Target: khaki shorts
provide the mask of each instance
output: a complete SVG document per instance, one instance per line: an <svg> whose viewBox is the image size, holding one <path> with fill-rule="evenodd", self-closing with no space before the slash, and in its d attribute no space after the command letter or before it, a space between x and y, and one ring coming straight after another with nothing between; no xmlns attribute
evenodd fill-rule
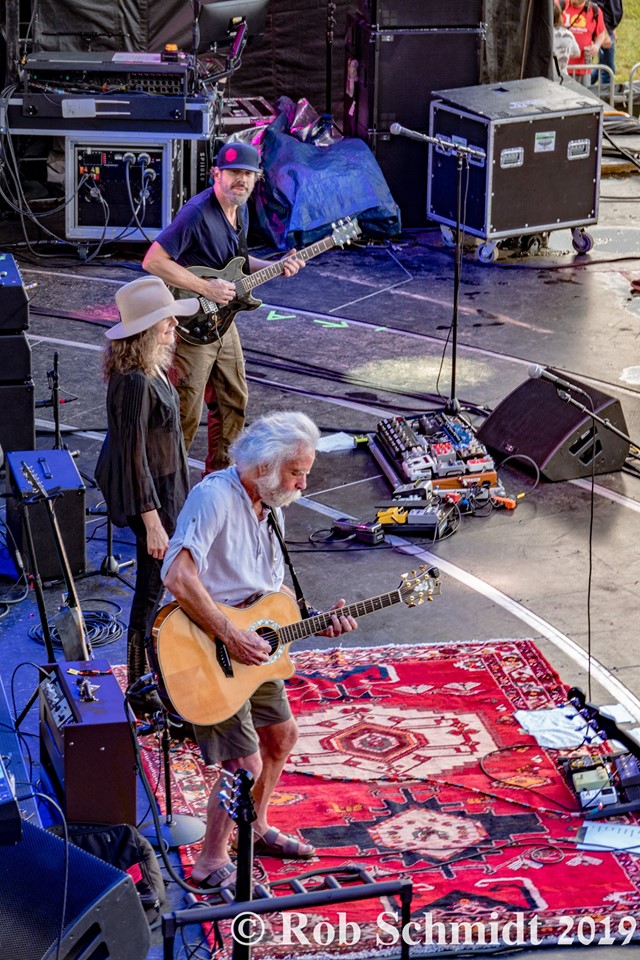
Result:
<svg viewBox="0 0 640 960"><path fill-rule="evenodd" d="M259 739L255 729L285 722L292 717L283 679L264 682L236 714L220 724L205 726L194 725L195 736L206 765L212 765L223 761L251 755L259 751Z"/></svg>

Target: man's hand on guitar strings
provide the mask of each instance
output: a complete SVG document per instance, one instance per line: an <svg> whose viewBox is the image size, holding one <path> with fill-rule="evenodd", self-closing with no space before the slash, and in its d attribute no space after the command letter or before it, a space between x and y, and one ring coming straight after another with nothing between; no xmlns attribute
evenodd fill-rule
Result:
<svg viewBox="0 0 640 960"><path fill-rule="evenodd" d="M227 636L223 640L231 656L241 663L249 665L259 665L267 662L272 652L269 642L257 633L253 631L246 632L235 630Z"/></svg>
<svg viewBox="0 0 640 960"><path fill-rule="evenodd" d="M296 256L297 251L294 247L287 255L287 257L283 259L283 275L286 277L294 276L299 270L305 266L305 261L300 257Z"/></svg>
<svg viewBox="0 0 640 960"><path fill-rule="evenodd" d="M231 302L236 297L236 289L234 284L221 278L211 278L206 281L207 292L203 295L217 303L225 305Z"/></svg>

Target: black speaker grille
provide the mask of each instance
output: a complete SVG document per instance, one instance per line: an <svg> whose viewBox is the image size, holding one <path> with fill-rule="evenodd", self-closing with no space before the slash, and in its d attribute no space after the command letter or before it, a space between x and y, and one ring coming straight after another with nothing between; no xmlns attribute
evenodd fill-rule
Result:
<svg viewBox="0 0 640 960"><path fill-rule="evenodd" d="M23 839L13 846L0 846L0 954L4 960L41 960L55 957L62 922L65 843L46 831L24 822ZM147 922L132 881L125 873L69 844L69 877L60 960L118 960L135 960L146 955L150 943Z"/></svg>

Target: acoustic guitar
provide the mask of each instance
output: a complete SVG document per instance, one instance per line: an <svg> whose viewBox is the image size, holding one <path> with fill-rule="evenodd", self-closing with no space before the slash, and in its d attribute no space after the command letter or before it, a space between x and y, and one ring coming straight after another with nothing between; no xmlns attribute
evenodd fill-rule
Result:
<svg viewBox="0 0 640 960"><path fill-rule="evenodd" d="M208 344L222 337L240 311L257 309L263 302L252 296L251 291L256 287L284 272L285 258L250 274L243 273L244 257L234 257L220 270L202 266L191 266L186 268L195 276L213 279L222 279L234 284L236 293L232 301L224 306L199 295L200 309L194 316L181 318L177 330L180 337L187 342L196 345ZM358 222L347 217L332 225L333 229L331 235L297 252L294 257L307 261L334 247L347 245L361 234ZM181 299L194 298L194 292L172 287L175 298Z"/></svg>
<svg viewBox="0 0 640 960"><path fill-rule="evenodd" d="M269 641L272 651L268 662L258 665L244 665L231 656L221 640L210 637L188 617L175 601L166 605L158 613L152 632L155 663L160 676L159 692L169 704L169 709L189 722L204 725L220 723L236 713L262 683L268 680L290 678L295 671L288 652L291 643L321 632L330 625L334 610L302 619L296 602L284 593L270 593L243 609L217 604L220 610L242 631L256 631ZM402 602L411 608L441 593L438 569L421 567L419 572L403 574L398 590L347 605L339 610L339 615L357 618Z"/></svg>

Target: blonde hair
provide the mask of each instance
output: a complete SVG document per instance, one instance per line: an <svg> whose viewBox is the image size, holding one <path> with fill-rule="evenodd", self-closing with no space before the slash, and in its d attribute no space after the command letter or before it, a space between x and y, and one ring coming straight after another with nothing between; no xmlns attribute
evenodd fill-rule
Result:
<svg viewBox="0 0 640 960"><path fill-rule="evenodd" d="M159 369L167 371L171 365L175 349L174 345L162 345L157 342L154 326L142 332L122 339L110 340L104 348L103 369L104 379L108 382L114 374L126 374L136 370L140 370L149 377L154 377Z"/></svg>

